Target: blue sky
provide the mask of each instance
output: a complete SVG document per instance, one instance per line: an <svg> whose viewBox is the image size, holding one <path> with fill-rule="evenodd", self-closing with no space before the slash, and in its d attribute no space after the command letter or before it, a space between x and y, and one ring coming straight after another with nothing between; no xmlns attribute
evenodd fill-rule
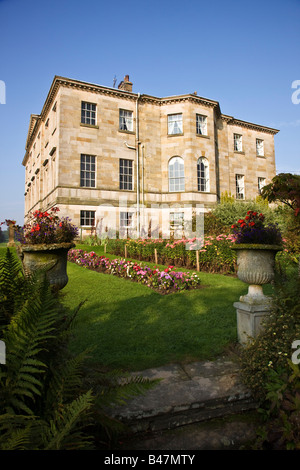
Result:
<svg viewBox="0 0 300 470"><path fill-rule="evenodd" d="M24 156L30 113L40 113L54 76L58 75L112 87L115 75L118 84L127 73L133 83L133 91L161 97L198 91L198 95L219 101L222 112L240 119L281 129L275 138L277 172L300 172L300 104L292 103L292 93L300 99L300 86L292 90L292 83L300 79L300 0L265 0L246 2L239 1L167 0L144 2L135 0L109 1L96 0L76 1L0 0L0 80L5 83L6 99L4 104L0 104L0 157L1 167L0 204L0 222L7 218L16 219L18 224L23 224L24 204L24 168L21 163Z"/></svg>

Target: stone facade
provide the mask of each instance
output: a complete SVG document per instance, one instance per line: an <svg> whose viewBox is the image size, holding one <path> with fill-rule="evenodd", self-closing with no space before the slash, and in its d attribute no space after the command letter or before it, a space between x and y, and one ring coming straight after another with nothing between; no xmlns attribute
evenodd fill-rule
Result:
<svg viewBox="0 0 300 470"><path fill-rule="evenodd" d="M92 215L96 224L101 216L99 206L108 205L116 213L117 229L119 228L120 202L128 207L136 206L134 217L141 216L154 205L167 205L179 208L185 205L204 205L206 211L219 201L221 193L228 192L242 199L254 199L258 194L258 178L261 184L268 183L275 175L274 136L278 130L240 120L222 114L218 102L198 96L197 93L161 98L134 93L127 75L117 88L110 88L56 76L53 82L40 115L31 115L26 147L26 153L22 162L25 167L25 220L34 209L48 209L55 205L59 206L63 215L68 215L77 226L87 230ZM176 173L171 188L170 159L180 156L181 174ZM132 171L129 186L121 187L120 173L128 170L121 170L120 161ZM234 134L238 135L238 143L234 142ZM85 103L92 104L88 111ZM123 124L119 124L124 114ZM202 164L197 166L202 156Z"/></svg>

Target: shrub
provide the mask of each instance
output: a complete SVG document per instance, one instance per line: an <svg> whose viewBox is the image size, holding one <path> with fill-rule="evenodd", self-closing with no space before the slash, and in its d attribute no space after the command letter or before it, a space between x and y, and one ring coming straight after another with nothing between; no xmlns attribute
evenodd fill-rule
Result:
<svg viewBox="0 0 300 470"><path fill-rule="evenodd" d="M225 226L229 227L235 223L237 219L242 219L247 211L253 211L259 213L263 212L265 216L265 221L267 224L271 223L273 224L277 222L277 216L275 211L271 209L265 201L259 198L255 201L247 201L221 202L212 210L212 214Z"/></svg>
<svg viewBox="0 0 300 470"><path fill-rule="evenodd" d="M287 360L291 358L291 348L294 340L300 339L300 305L299 301L300 293L300 280L293 272L288 275L286 274L277 275L272 303L271 313L264 322L264 327L256 339L252 341L241 350L241 369L243 380L250 388L255 398L263 401L266 397L266 389L269 379L269 371L281 368L287 369Z"/></svg>
<svg viewBox="0 0 300 470"><path fill-rule="evenodd" d="M265 423L258 431L258 438L255 444L255 448L270 449L300 449L300 377L299 366L292 363L291 359L293 352L293 342L300 339L300 280L294 273L277 276L271 314L264 324L264 328L255 340L242 349L240 357L241 361L241 376L244 382L250 389L254 397L258 400Z"/></svg>
<svg viewBox="0 0 300 470"><path fill-rule="evenodd" d="M259 437L256 441L255 445L256 449L287 450L300 450L300 370L298 365L288 359L286 368L271 369L269 372L269 379L266 388L267 395L262 411L265 423L258 431Z"/></svg>

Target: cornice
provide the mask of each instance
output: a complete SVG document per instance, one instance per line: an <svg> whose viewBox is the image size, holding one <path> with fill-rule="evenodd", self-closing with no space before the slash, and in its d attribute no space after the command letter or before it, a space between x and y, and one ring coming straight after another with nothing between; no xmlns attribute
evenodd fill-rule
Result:
<svg viewBox="0 0 300 470"><path fill-rule="evenodd" d="M227 125L242 127L249 129L254 130L261 132L272 134L272 135L276 135L279 131L280 130L261 125L237 119L232 116L225 115L221 114L221 119L227 123Z"/></svg>
<svg viewBox="0 0 300 470"><path fill-rule="evenodd" d="M196 93L190 94L172 96L160 98L145 94L139 94L118 89L103 86L86 82L59 76L55 76L53 80L49 91L40 115L32 114L30 120L29 128L25 148L27 150L22 163L25 167L28 156L28 150L32 142L36 135L40 123L44 121L55 99L60 87L65 87L89 91L90 93L102 94L117 98L127 99L133 101L139 100L140 103L150 103L159 106L163 106L176 103L189 102L199 104L203 106L214 108L218 116L229 125L234 125L276 135L279 130L236 119L231 116L221 114L219 102L198 96Z"/></svg>

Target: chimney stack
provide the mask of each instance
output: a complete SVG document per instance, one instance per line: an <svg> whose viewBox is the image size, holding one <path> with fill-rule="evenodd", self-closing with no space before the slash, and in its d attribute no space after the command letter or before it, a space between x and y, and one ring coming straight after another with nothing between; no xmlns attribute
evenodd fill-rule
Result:
<svg viewBox="0 0 300 470"><path fill-rule="evenodd" d="M129 75L125 75L124 80L120 82L119 86L118 84L118 89L130 92L132 92L132 82L129 81Z"/></svg>

